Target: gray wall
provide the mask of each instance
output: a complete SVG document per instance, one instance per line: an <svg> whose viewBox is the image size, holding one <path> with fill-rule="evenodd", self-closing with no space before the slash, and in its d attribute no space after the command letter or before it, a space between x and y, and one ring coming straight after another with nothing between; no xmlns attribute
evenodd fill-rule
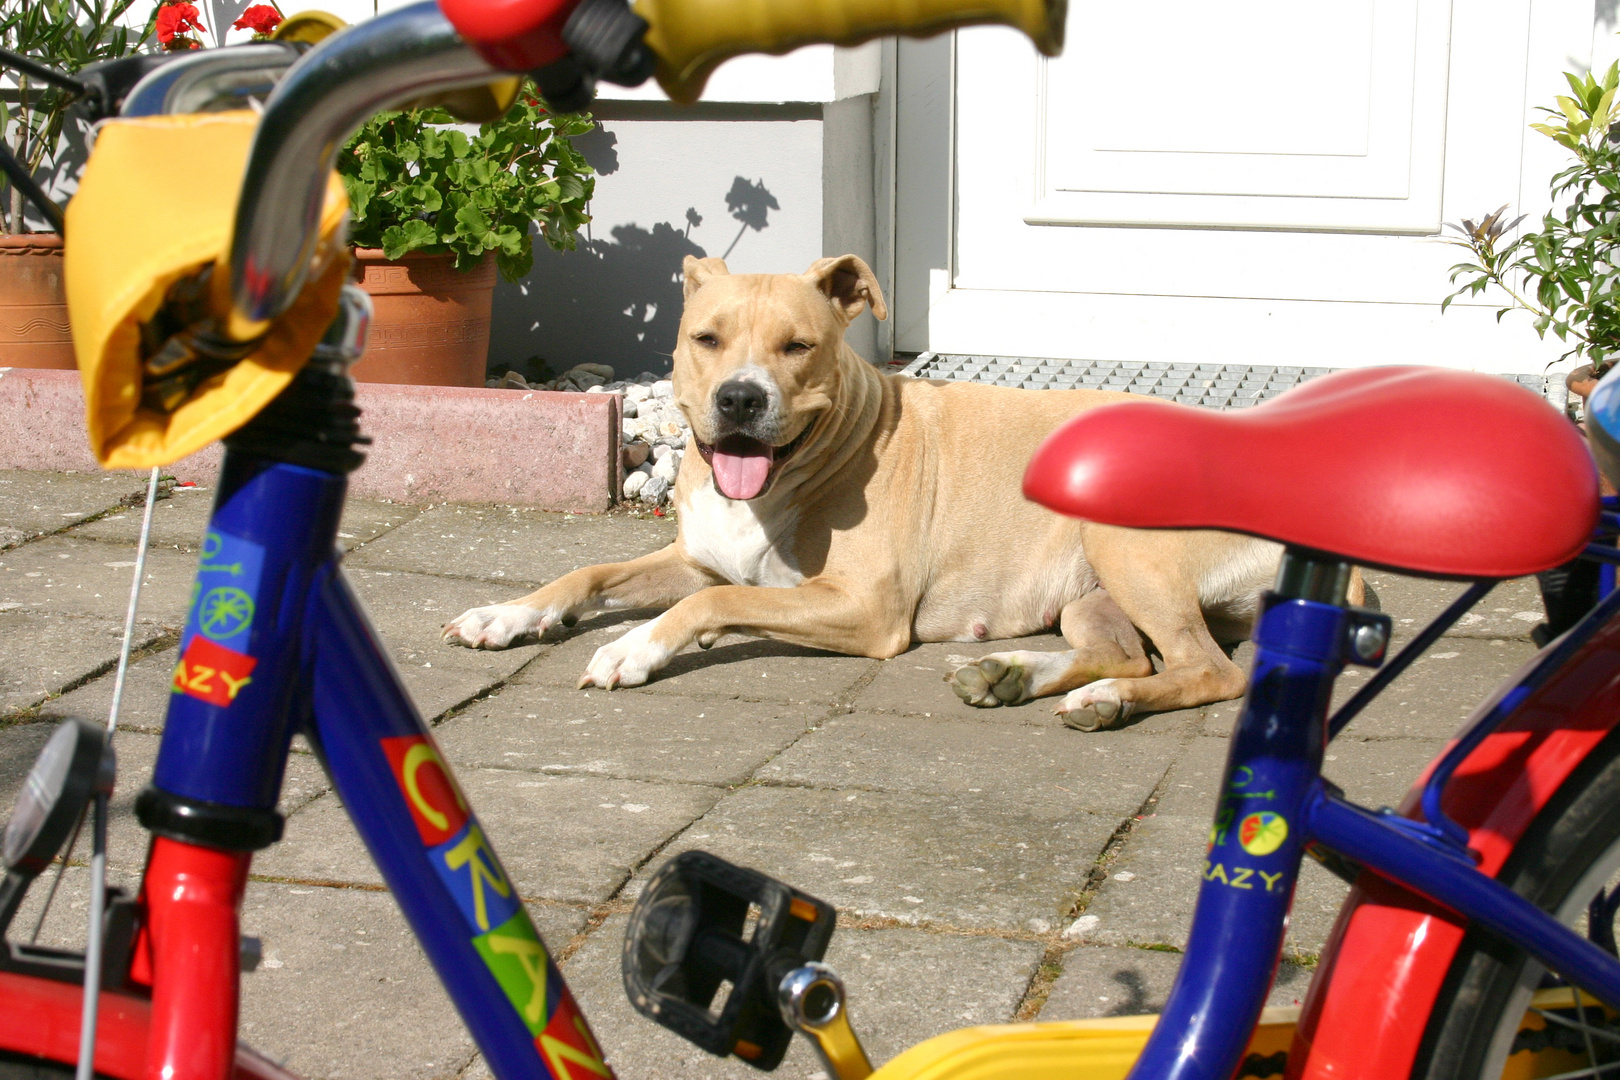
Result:
<svg viewBox="0 0 1620 1080"><path fill-rule="evenodd" d="M534 270L523 283L496 286L490 366L501 371L538 355L557 373L580 362L610 363L621 376L668 371L681 309L681 264L684 256L720 256L737 273L799 273L824 254L874 255L871 94L832 103L746 104L704 103L685 109L661 102L599 101L599 129L575 142L598 173L590 223L574 252L554 253L538 244ZM870 358L874 353L873 320L865 314L851 330L851 343Z"/></svg>

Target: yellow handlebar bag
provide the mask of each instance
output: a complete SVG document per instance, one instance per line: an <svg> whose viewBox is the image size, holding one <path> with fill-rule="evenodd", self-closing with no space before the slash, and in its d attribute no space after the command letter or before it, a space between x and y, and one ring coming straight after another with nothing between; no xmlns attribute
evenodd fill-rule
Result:
<svg viewBox="0 0 1620 1080"><path fill-rule="evenodd" d="M328 184L314 269L296 302L276 320L257 349L228 370L205 381L171 414L143 407L140 326L158 312L171 285L213 262L219 282L229 279L228 252L236 206L257 117L244 111L113 120L102 126L78 190L68 205L64 270L70 322L85 398L87 428L92 450L105 469L144 469L172 463L239 429L289 384L335 317L349 262L341 240L348 207L344 187L334 172Z"/></svg>

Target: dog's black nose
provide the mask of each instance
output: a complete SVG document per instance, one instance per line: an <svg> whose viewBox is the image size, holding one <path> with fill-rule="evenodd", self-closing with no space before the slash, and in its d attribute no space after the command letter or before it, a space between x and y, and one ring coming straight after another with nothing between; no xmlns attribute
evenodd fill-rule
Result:
<svg viewBox="0 0 1620 1080"><path fill-rule="evenodd" d="M764 411L768 403L768 397L763 388L749 381L733 380L723 384L716 390L715 403L722 417L731 423L740 426L747 424Z"/></svg>

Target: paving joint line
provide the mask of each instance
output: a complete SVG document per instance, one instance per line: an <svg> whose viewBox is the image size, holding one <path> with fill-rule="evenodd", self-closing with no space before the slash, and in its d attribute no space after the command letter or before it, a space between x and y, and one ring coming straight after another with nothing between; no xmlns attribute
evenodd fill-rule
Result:
<svg viewBox="0 0 1620 1080"><path fill-rule="evenodd" d="M114 513L145 506L144 487L101 510L92 512L81 518L48 531L29 536L10 544L0 546L0 555L19 549L28 544L62 534L102 519ZM174 477L160 474L159 502L172 497ZM169 481L169 489L162 487L163 480Z"/></svg>
<svg viewBox="0 0 1620 1080"><path fill-rule="evenodd" d="M0 714L0 729L20 726L39 721L44 706L116 670L118 659L114 657L30 705ZM179 632L166 627L159 636L141 647L132 650L130 658L131 665L148 656L156 654L178 645Z"/></svg>

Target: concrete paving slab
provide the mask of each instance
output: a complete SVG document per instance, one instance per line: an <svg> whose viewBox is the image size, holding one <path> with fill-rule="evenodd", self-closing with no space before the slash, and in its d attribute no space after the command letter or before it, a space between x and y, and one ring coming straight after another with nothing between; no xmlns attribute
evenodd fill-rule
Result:
<svg viewBox="0 0 1620 1080"><path fill-rule="evenodd" d="M569 773L728 786L741 785L759 766L804 734L825 710L818 707L676 698L670 696L596 690L580 691L532 684L508 687L441 724L435 735L447 757L458 766L490 767L552 773Z"/></svg>
<svg viewBox="0 0 1620 1080"><path fill-rule="evenodd" d="M128 547L65 536L50 536L0 554L0 610L13 609L93 616L117 621L121 628L127 608L135 556L133 545ZM179 629L184 620L197 559L192 555L158 547L148 553L138 616Z"/></svg>
<svg viewBox="0 0 1620 1080"><path fill-rule="evenodd" d="M1182 958L1180 953L1140 949L1085 946L1067 952L1062 959L1062 970L1037 1018L1044 1022L1161 1013ZM1301 1005L1312 974L1311 969L1286 961L1281 964L1267 1000L1267 1006Z"/></svg>
<svg viewBox="0 0 1620 1080"><path fill-rule="evenodd" d="M123 636L123 620L79 616L57 612L29 612L18 610L0 610L0 719L20 713L116 664ZM137 623L132 647L140 649L163 638L170 630L156 623L143 620Z"/></svg>
<svg viewBox="0 0 1620 1080"><path fill-rule="evenodd" d="M385 1076L431 1079L455 1077L470 1060L476 1048L392 898L387 893L251 882L241 915L243 933L261 938L264 958L260 969L242 978L241 1038L301 1076L332 1079Z"/></svg>
<svg viewBox="0 0 1620 1080"><path fill-rule="evenodd" d="M1492 692L1529 662L1539 650L1527 640L1443 637L1384 690L1346 729L1345 735L1364 738L1402 737L1450 738ZM1239 712L1240 700L1206 706L1201 730L1204 734L1228 736ZM1372 674L1368 669L1348 668L1336 684L1332 707L1338 708L1364 686Z"/></svg>
<svg viewBox="0 0 1620 1080"><path fill-rule="evenodd" d="M797 704L844 705L854 697L854 688L882 662L867 658L846 656L768 640L728 634L707 651L692 647L681 653L636 692L706 698L729 698ZM573 634L559 641L524 674L524 681L564 688L574 688L596 650L643 620L622 619L605 626L600 618L582 622Z"/></svg>
<svg viewBox="0 0 1620 1080"><path fill-rule="evenodd" d="M1130 730L1082 734L1059 725L1043 727L952 723L942 720L857 713L834 717L799 741L760 772L761 779L804 786L949 794L986 794L1012 802L1028 802L1099 814L1118 820L1137 811L1181 751L1180 741Z"/></svg>
<svg viewBox="0 0 1620 1080"><path fill-rule="evenodd" d="M980 936L936 934L912 929L864 930L838 929L826 957L847 983L850 1019L875 1067L920 1041L959 1027L1010 1020L1043 954L1041 943ZM749 1080L763 1075L738 1059L714 1057L633 1011L623 992L619 958L626 917L609 919L562 968L619 1080ZM821 1063L804 1039L796 1037L785 1061L772 1075L794 1080L825 1077Z"/></svg>
<svg viewBox="0 0 1620 1080"><path fill-rule="evenodd" d="M120 711L119 730L152 733L161 732L172 693L171 688L174 668L178 660L177 648L171 646L150 654L132 662L127 673ZM73 716L104 722L109 713L115 681L115 669L61 696L45 702L38 710L39 719L56 719Z"/></svg>
<svg viewBox="0 0 1620 1080"><path fill-rule="evenodd" d="M1535 578L1527 577L1501 582L1447 632L1447 636L1460 637L1529 639L1529 630L1544 619L1544 611ZM1383 612L1392 616L1398 635L1409 636L1425 627L1465 590L1466 583L1422 578L1381 571L1364 571L1367 582L1373 586Z"/></svg>
<svg viewBox="0 0 1620 1080"><path fill-rule="evenodd" d="M1339 785L1351 800L1367 807L1398 806L1406 792L1427 764L1444 750L1447 739L1385 739L1359 740L1347 732L1326 749L1323 771L1325 776Z"/></svg>
<svg viewBox="0 0 1620 1080"><path fill-rule="evenodd" d="M146 479L127 472L66 473L0 469L0 548L8 547L39 536L55 532L120 505L123 500L145 492Z"/></svg>
<svg viewBox="0 0 1620 1080"><path fill-rule="evenodd" d="M171 497L159 501L153 515L151 544L193 553L198 550L212 510L216 490L211 485L174 489ZM346 504L339 528L339 546L350 551L406 522L421 511L416 505L352 498ZM75 536L112 542L138 543L143 514L141 507L108 515L74 530Z"/></svg>
<svg viewBox="0 0 1620 1080"><path fill-rule="evenodd" d="M460 770L458 777L487 834L523 898L593 905L608 900L655 850L707 811L721 795L709 787L487 770ZM320 798L289 818L283 842L257 858L254 871L267 877L297 882L381 885L381 877L335 796Z"/></svg>
<svg viewBox="0 0 1620 1080"><path fill-rule="evenodd" d="M732 794L642 869L626 895L636 894L649 873L679 851L700 848L795 885L851 914L914 924L1017 932L1046 927L1067 909L1118 821L1053 805L1018 804L986 794L927 795L914 793L751 787Z"/></svg>
<svg viewBox="0 0 1620 1080"><path fill-rule="evenodd" d="M623 561L647 554L673 542L676 530L672 519L621 511L608 515L571 515L513 506L472 506L444 504L425 508L420 515L379 542L369 545L350 560L351 565L376 569L410 571L508 582L515 589L551 581L574 569L598 563ZM521 593L507 592L501 599L516 599Z"/></svg>
<svg viewBox="0 0 1620 1080"><path fill-rule="evenodd" d="M362 569L344 570L424 717L435 718L507 679L536 656L536 647L520 647L499 652L444 647L440 641L440 625L469 607L497 601L489 584L420 574Z"/></svg>

